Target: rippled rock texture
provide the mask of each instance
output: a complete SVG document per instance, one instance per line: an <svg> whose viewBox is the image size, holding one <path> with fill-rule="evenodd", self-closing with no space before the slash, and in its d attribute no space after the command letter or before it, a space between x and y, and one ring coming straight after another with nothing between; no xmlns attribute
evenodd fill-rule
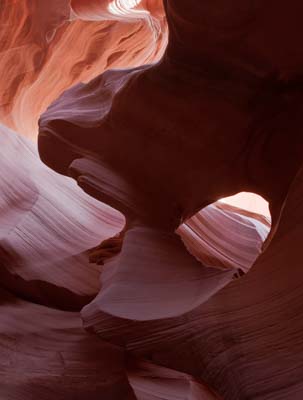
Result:
<svg viewBox="0 0 303 400"><path fill-rule="evenodd" d="M303 4L295 0L288 2L169 0L60 0L3 0L0 4L0 122L0 134L0 301L0 397L12 399L104 399L113 400L288 399L301 400L303 395L302 321L303 287L301 262L302 214L302 161L303 141L301 132L303 56L299 50L303 33L301 20ZM241 192L255 192L269 203L272 225L268 217L218 201Z"/></svg>

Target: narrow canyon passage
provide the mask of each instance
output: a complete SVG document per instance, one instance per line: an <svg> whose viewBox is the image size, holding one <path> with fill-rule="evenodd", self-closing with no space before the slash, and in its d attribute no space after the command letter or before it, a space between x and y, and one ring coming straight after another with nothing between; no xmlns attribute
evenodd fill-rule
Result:
<svg viewBox="0 0 303 400"><path fill-rule="evenodd" d="M301 20L303 5L299 0L281 1L165 0L1 0L0 5L0 353L0 399L175 400L225 399L230 400L301 400L303 395L301 319L303 278L301 270L303 137L301 133L303 54L299 51L303 32Z"/></svg>

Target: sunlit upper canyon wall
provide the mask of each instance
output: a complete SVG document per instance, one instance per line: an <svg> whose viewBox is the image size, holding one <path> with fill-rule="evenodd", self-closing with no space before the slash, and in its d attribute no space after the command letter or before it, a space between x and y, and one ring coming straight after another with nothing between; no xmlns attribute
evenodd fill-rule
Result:
<svg viewBox="0 0 303 400"><path fill-rule="evenodd" d="M301 254L302 176L301 93L302 55L298 50L302 36L302 2L276 2L171 0L2 0L0 7L0 309L0 398L16 400L30 399L183 400L302 399L302 281Z"/></svg>
<svg viewBox="0 0 303 400"><path fill-rule="evenodd" d="M161 2L152 2L152 7L148 2L130 1L80 1L56 0L48 2L37 0L2 0L1 5L1 58L0 71L1 75L0 106L2 122L25 136L33 138L37 136L37 122L40 115L54 99L67 88L81 81L87 82L101 72L110 68L122 68L155 62L161 57L167 42L167 28Z"/></svg>
<svg viewBox="0 0 303 400"><path fill-rule="evenodd" d="M3 1L0 18L2 26L6 28L1 30L1 75L7 78L1 80L0 105L0 117L4 124L33 139L37 134L37 121L40 115L55 98L67 88L80 81L88 81L105 69L129 67L157 61L161 56L167 43L167 30L162 1L142 2L138 0L113 2L105 1L64 1L55 1L46 6L42 1ZM241 206L269 216L269 212L264 201L243 197L228 199L229 203Z"/></svg>

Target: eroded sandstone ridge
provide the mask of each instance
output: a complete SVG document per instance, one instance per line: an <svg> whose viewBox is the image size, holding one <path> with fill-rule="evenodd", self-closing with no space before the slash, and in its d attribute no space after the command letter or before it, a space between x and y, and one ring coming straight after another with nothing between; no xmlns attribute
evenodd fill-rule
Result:
<svg viewBox="0 0 303 400"><path fill-rule="evenodd" d="M0 71L10 71L0 82L0 118L4 124L24 135L20 136L5 126L1 126L0 233L1 293L0 342L4 349L0 355L1 395L13 399L136 399L140 400L203 399L303 399L303 350L301 310L303 306L301 257L302 195L301 75L303 56L301 50L303 4L298 1L283 1L165 0L58 0L51 2L17 0L13 2L4 0L0 6L2 58ZM243 191L258 193L269 202L272 218L272 228L265 217L218 202L221 198ZM40 113L38 148L25 136L35 138Z"/></svg>

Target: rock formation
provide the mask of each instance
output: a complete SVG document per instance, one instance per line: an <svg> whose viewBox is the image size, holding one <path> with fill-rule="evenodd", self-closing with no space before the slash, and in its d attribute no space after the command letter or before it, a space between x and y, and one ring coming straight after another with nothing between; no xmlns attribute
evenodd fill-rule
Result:
<svg viewBox="0 0 303 400"><path fill-rule="evenodd" d="M302 171L301 98L301 73L303 58L299 48L303 30L301 22L302 2L223 1L137 0L58 0L48 3L37 0L4 0L0 8L1 75L0 118L1 177L0 182L0 262L1 266L0 371L5 385L0 386L0 397L15 399L106 399L144 400L199 399L256 400L302 399L303 394L301 321L302 283L300 260ZM269 202L272 223L264 216L218 201L241 192L254 192Z"/></svg>

